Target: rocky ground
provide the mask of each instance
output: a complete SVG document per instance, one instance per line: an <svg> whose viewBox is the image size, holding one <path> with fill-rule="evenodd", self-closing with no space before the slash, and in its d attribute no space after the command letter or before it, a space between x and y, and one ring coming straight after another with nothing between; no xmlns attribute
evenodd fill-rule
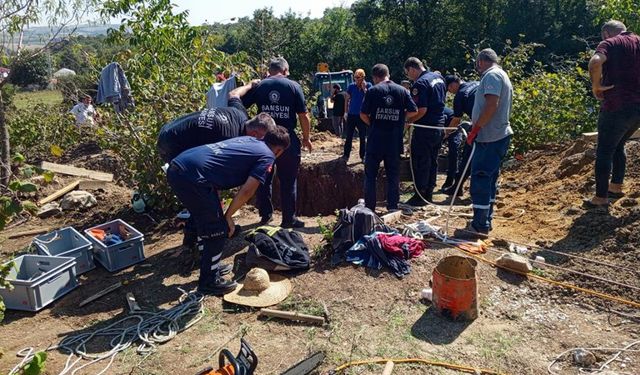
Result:
<svg viewBox="0 0 640 375"><path fill-rule="evenodd" d="M588 212L580 208L581 200L593 192L593 143L585 140L529 152L522 161L509 161L502 176L493 246L477 266L480 316L474 322L452 322L437 315L433 307L418 300L420 290L427 287L435 264L447 255L461 255L460 250L434 243L426 253L412 262L412 273L401 280L386 271L377 272L349 265L331 266L322 231L334 222L333 209L353 204L360 195L362 168L355 154L346 165L338 160L341 141L324 133L316 137L314 154L304 154L306 175L301 175L301 199L308 201L303 219L308 225L301 233L315 257L310 271L290 276L294 287L292 294L279 308L319 315L323 302L330 313L330 324L319 326L258 318L256 310L229 305L214 297L205 299L205 317L148 356L138 355L132 347L117 355L107 374L192 374L217 361L217 351L224 346L236 353L241 335L251 343L260 360L257 374L278 374L316 350L322 350L328 355L321 367L321 374L349 361L373 358L418 357L512 374L545 374L549 365L558 355L572 348L621 348L639 339L640 320L637 308L541 281L533 280L494 268L489 264L513 243L528 244L525 257L544 256L548 265L536 270L534 274L638 303L640 299L639 259L640 179L640 144L632 141L628 146L627 196L613 204L608 214ZM20 360L14 354L23 347L45 348L70 335L108 325L126 315L124 295L131 291L144 309L168 308L177 304L182 289L194 288L198 273L186 252L181 252L181 233L174 220L157 214L137 215L129 208L130 188L112 183L95 193L99 205L86 210L69 212L44 220L35 218L0 233L0 261L24 251L32 238L7 239L8 234L43 227L56 228L70 225L80 229L115 218L122 218L145 234L145 262L113 274L100 267L80 277L81 286L39 313L8 311L0 330L0 373L6 373ZM90 146L63 156L66 163L113 172L120 167L115 157ZM627 351L608 366L609 375L640 373L639 352ZM225 250L225 263L234 263L237 276L247 271L243 263L247 242L236 237ZM404 217L398 225L431 218L435 224L445 224L447 210L430 208ZM397 365L395 373L418 374L453 374L459 372L423 365ZM127 285L79 309L79 301L119 281L127 281ZM66 354L50 350L45 373L57 375L64 367ZM579 367L565 354L552 369L556 374L577 374ZM451 218L451 227L463 227L469 201L466 195L455 205L459 214ZM259 216L254 208L246 207L236 219L246 230L254 226ZM383 365L363 365L346 370L351 374L381 374ZM56 181L38 193L41 197L65 185L71 178L56 175ZM593 350L598 368L615 353ZM107 362L88 367L83 373L98 373ZM106 342L87 349L94 353L106 349ZM326 190L329 184L343 189L339 194ZM436 195L436 204L447 203L447 196Z"/></svg>

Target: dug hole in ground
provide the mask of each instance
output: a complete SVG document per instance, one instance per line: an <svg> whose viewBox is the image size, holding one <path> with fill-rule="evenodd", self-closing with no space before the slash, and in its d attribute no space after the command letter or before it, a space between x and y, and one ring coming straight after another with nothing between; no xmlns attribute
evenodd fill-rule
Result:
<svg viewBox="0 0 640 375"><path fill-rule="evenodd" d="M315 253L311 270L290 277L294 290L288 299L274 308L321 316L326 304L331 322L323 326L277 320L256 319L259 311L222 303L220 298L205 298L205 317L146 357L137 354L134 346L117 355L107 374L194 374L209 365L217 366L217 351L224 346L236 354L242 334L259 356L258 374L278 374L317 350L325 351L327 357L318 371L324 373L346 362L372 358L424 358L512 374L543 374L558 355L572 348L622 348L638 339L640 311L636 308L500 270L478 261L479 317L471 322L453 322L436 314L432 305L419 302L420 291L428 286L434 267L444 256L462 254L459 250L432 243L422 256L412 261L411 273L401 280L385 270L379 272L347 264L331 267L329 251L323 247L322 226L331 226L335 220L333 209L353 205L362 194L362 165L355 154L346 166L337 165L342 141L326 133L314 135L315 151L305 155L300 180L301 211L307 226L301 232L308 246ZM493 261L513 243L530 244L525 257L543 256L549 266L535 271L536 275L633 301L640 302L640 282L638 275L640 232L640 142L628 142L627 196L613 204L608 215L584 211L579 204L593 193L593 142L581 140L529 152L522 161L507 163L502 175L494 231L494 249L481 256ZM122 183L107 183L103 189L94 192L99 204L84 211L67 212L44 220L36 218L0 233L0 260L5 261L30 243L31 237L6 239L13 233L46 227L53 229L68 226L82 229L120 217L145 235L145 262L112 274L99 267L79 277L81 286L38 313L8 311L0 329L0 373L6 373L20 360L14 354L26 346L42 349L60 342L64 337L105 326L127 315L125 295L131 291L142 309L168 308L176 305L181 293L178 288L195 289L198 271L186 253L179 253L182 235L172 218L134 214L129 205L131 191ZM94 147L81 147L66 154L65 163L119 175L124 170L115 156ZM640 374L639 352L626 351L608 365L609 374ZM242 273L247 242L237 237L226 248L223 263L234 263ZM423 365L396 364L394 374L454 374L459 372ZM63 369L67 356L56 350L48 352L46 374L57 374ZM246 206L235 220L246 229L254 227L259 219L256 208ZM551 369L558 374L578 374L578 367L567 353ZM81 308L77 305L84 299L120 281L127 284ZM45 197L74 179L58 174L55 182L40 189L38 198ZM385 363L347 369L350 374L381 374ZM431 208L403 217L398 225L433 217ZM594 350L597 369L616 352ZM100 353L109 343L99 341L87 351ZM107 364L102 362L79 373L97 373ZM450 226L463 227L465 218L453 217ZM445 195L436 195L436 203L448 202ZM470 204L466 194L456 205ZM444 216L432 223L444 225Z"/></svg>

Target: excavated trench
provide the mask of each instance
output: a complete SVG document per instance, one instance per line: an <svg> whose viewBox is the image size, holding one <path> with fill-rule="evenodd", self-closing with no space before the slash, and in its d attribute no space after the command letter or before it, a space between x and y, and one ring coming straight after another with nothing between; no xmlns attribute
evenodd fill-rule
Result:
<svg viewBox="0 0 640 375"><path fill-rule="evenodd" d="M297 193L297 213L304 216L327 215L334 214L337 209L353 207L359 199L364 197L364 164L355 162L353 157L348 165L334 153L314 153L303 156L298 178ZM384 199L384 171L382 167L377 182L377 196L378 200ZM276 209L280 208L279 182L275 177L273 188L273 202Z"/></svg>

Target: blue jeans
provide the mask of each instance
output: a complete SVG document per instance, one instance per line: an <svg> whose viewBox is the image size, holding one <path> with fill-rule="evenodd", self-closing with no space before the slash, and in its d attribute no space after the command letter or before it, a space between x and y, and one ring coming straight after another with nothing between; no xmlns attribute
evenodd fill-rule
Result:
<svg viewBox="0 0 640 375"><path fill-rule="evenodd" d="M167 177L169 184L178 198L191 214L190 220L196 231L203 249L200 266L199 285L204 286L215 283L218 278L218 266L228 234L228 226L223 214L218 192L210 185L192 182L186 179L181 168L172 163L167 172Z"/></svg>
<svg viewBox="0 0 640 375"><path fill-rule="evenodd" d="M476 230L487 233L491 230L491 223L493 216L493 207L496 198L497 182L499 176L501 163L508 152L511 136L508 136L500 140L486 143L476 142L471 167L471 183L470 192L473 205L473 216L472 225Z"/></svg>
<svg viewBox="0 0 640 375"><path fill-rule="evenodd" d="M346 140L345 140L343 157L348 159L350 155L352 147L352 142L354 134L355 129L357 128L360 142L359 147L359 155L362 160L365 156L367 131L366 124L360 119L359 115L348 114L346 124L345 133Z"/></svg>
<svg viewBox="0 0 640 375"><path fill-rule="evenodd" d="M387 209L397 209L400 195L399 190L399 169L400 159L399 154L394 147L389 147L389 151L375 152L367 151L365 158L365 206L375 212L376 202L376 181L380 164L383 160L386 176Z"/></svg>
<svg viewBox="0 0 640 375"><path fill-rule="evenodd" d="M600 112L598 123L598 135L595 166L596 192L596 196L602 198L608 198L609 178L611 175L611 183L622 184L624 179L626 164L626 154L624 148L626 141L636 132L640 125L640 105L636 105L612 112Z"/></svg>
<svg viewBox="0 0 640 375"><path fill-rule="evenodd" d="M299 168L301 160L301 148L299 139L290 132L291 140L291 146L286 150L275 161L278 179L280 183L280 187L282 214L282 223L289 223L293 221L296 211L297 187L297 180ZM273 206L271 201L272 195L272 188L273 172L267 175L265 183L258 188L256 196L260 216L264 218L273 214Z"/></svg>
<svg viewBox="0 0 640 375"><path fill-rule="evenodd" d="M414 129L411 141L411 157L415 183L415 189L423 195L430 195L433 191L436 185L437 171L437 160L443 137L443 132L439 130Z"/></svg>

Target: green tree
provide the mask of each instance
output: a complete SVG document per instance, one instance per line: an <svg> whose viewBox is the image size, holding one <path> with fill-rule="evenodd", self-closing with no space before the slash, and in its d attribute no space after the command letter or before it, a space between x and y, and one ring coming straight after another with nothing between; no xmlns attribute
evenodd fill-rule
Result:
<svg viewBox="0 0 640 375"><path fill-rule="evenodd" d="M245 83L256 74L246 63L248 57L243 53L228 55L214 48L207 28L190 26L187 21L187 12L175 13L170 0L149 0L133 2L129 0L111 0L104 3L101 12L106 17L123 19L120 28L109 31L108 42L115 45L128 44L132 49L123 51L112 59L121 64L126 72L136 100L136 109L122 115L102 110L103 118L108 127L108 133L101 139L105 147L110 148L122 156L133 176L133 182L140 191L150 196L160 207L169 208L174 200L167 186L165 177L156 149L156 143L159 130L166 123L186 113L200 110L205 105L205 94L215 80L215 74L221 71L228 75L235 71Z"/></svg>
<svg viewBox="0 0 640 375"><path fill-rule="evenodd" d="M47 84L49 77L49 71L48 60L46 56L42 54L35 54L37 55L27 58L20 59L12 65L11 83L18 86L24 87L30 85L35 85L43 87Z"/></svg>
<svg viewBox="0 0 640 375"><path fill-rule="evenodd" d="M68 37L67 26L80 22L86 14L90 14L97 0L5 0L0 5L0 31L6 34L9 38L3 38L0 44L0 65L9 67L10 71L8 78L0 82L0 193L4 193L9 184L11 173L11 144L6 122L8 106L3 96L2 87L12 81L17 67L27 60L31 60L49 50L60 41ZM25 29L28 25L40 22L46 21L55 27L51 37L44 46L26 53L23 49L23 37ZM9 44L13 44L14 39L18 39L15 51L9 50Z"/></svg>
<svg viewBox="0 0 640 375"><path fill-rule="evenodd" d="M640 7L637 0L592 0L592 6L597 13L596 22L597 26L601 26L601 24L609 20L614 19L621 21L626 25L628 29L636 33L640 33Z"/></svg>

